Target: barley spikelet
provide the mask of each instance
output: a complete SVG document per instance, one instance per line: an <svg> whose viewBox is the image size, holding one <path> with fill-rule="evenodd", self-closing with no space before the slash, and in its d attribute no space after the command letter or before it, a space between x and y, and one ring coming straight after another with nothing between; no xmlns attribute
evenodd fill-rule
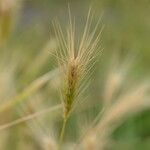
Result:
<svg viewBox="0 0 150 150"><path fill-rule="evenodd" d="M64 84L62 92L61 91L62 97L62 102L64 106L64 118L68 118L68 117L76 104L79 96L82 92L85 86L85 79L88 77L92 67L93 67L95 60L94 58L97 56L97 52L99 52L100 47L100 36L102 31L102 27L100 31L99 29L100 19L97 23L94 28L93 30L92 27L92 20L93 16L91 13L91 9L90 9L87 17L86 22L83 33L80 38L74 33L76 33L75 28L75 21L72 21L72 17L69 9L69 26L66 31L66 35L63 31L58 21L55 21L54 25L56 37L58 41L59 45L59 49L56 56L63 75L62 81Z"/></svg>
<svg viewBox="0 0 150 150"><path fill-rule="evenodd" d="M75 24L75 20L72 20L72 17L69 8L69 26L66 30L66 33L63 32L63 30L58 21L54 21L54 27L57 40L59 44L59 50L56 51L56 56L58 60L58 63L61 69L62 75L63 88L61 91L62 101L64 113L63 118L63 124L60 135L60 142L62 142L64 136L66 124L71 112L73 111L78 102L79 98L79 97L84 90L86 86L87 82L86 78L87 80L90 75L88 74L91 73L91 69L93 66L95 62L95 58L100 49L100 37L102 29L98 30L100 22L100 19L95 26L93 30L92 27L92 20L93 16L91 13L91 8L87 16L86 23L84 28L83 33L80 37L76 35Z"/></svg>

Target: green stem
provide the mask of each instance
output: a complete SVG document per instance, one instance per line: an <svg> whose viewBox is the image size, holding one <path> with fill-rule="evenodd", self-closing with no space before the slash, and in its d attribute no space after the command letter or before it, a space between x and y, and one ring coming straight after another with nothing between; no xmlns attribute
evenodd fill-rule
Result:
<svg viewBox="0 0 150 150"><path fill-rule="evenodd" d="M62 144L65 132L66 124L67 120L68 119L64 118L62 128L60 134L60 144Z"/></svg>

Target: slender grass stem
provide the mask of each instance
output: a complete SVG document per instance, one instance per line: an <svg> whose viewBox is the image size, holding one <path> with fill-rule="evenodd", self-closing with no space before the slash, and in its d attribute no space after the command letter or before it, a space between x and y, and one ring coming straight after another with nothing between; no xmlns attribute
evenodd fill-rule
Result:
<svg viewBox="0 0 150 150"><path fill-rule="evenodd" d="M60 134L60 146L62 143L64 138L66 125L67 121L66 117L65 119L64 117L62 128Z"/></svg>
<svg viewBox="0 0 150 150"><path fill-rule="evenodd" d="M7 129L15 125L17 125L24 122L28 121L40 116L41 115L46 114L46 113L58 110L62 107L61 105L57 105L49 108L47 108L38 112L36 112L27 116L22 117L11 122L7 123L3 125L0 125L0 131L6 129Z"/></svg>

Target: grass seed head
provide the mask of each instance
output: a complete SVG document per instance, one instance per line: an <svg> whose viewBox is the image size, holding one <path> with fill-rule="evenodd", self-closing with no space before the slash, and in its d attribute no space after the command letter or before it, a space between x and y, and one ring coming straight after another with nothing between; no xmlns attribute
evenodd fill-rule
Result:
<svg viewBox="0 0 150 150"><path fill-rule="evenodd" d="M64 88L62 91L62 101L64 105L64 118L67 118L72 110L79 96L82 92L85 86L85 78L89 76L90 71L94 64L95 60L94 58L97 56L97 51L98 53L100 48L99 46L100 40L101 30L97 29L99 28L100 20L97 23L93 29L92 26L92 21L93 15L91 14L91 10L90 8L86 21L85 26L83 30L83 34L82 35L78 37L75 33L76 33L75 26L75 22L76 21L72 20L71 14L69 9L69 26L66 30L66 35L63 31L58 21L55 21L54 26L56 37L58 41L59 45L59 50L55 52L57 53L56 56L58 60L58 63L63 73L63 77L62 81L64 82Z"/></svg>

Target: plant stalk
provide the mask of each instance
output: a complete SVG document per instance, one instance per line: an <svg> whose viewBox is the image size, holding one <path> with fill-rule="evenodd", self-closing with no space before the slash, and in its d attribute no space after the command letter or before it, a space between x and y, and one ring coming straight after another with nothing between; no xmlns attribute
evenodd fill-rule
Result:
<svg viewBox="0 0 150 150"><path fill-rule="evenodd" d="M66 125L67 119L68 118L64 118L63 121L62 130L61 128L60 137L60 146L62 143L64 138Z"/></svg>

